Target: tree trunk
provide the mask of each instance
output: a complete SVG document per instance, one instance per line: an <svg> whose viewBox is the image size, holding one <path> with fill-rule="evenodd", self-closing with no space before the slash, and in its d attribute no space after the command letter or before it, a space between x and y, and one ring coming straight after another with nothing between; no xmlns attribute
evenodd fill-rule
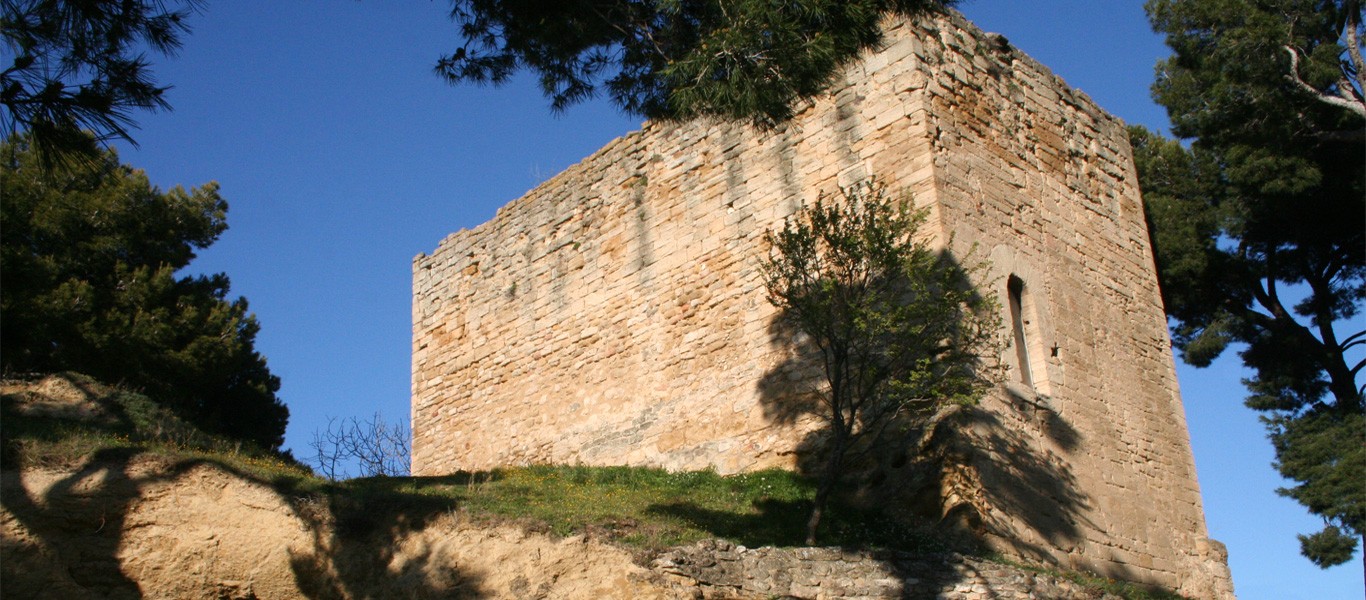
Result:
<svg viewBox="0 0 1366 600"><path fill-rule="evenodd" d="M1357 390L1355 378L1346 364L1344 355L1340 351L1327 359L1324 369L1329 376L1329 388L1336 401L1336 406L1341 413L1359 412L1362 408L1363 399Z"/></svg>
<svg viewBox="0 0 1366 600"><path fill-rule="evenodd" d="M815 503L807 523L807 532L805 542L806 546L814 546L816 543L816 532L822 517L824 505L828 496L829 487L825 481L825 476L822 481L815 497L814 502Z"/></svg>
<svg viewBox="0 0 1366 600"><path fill-rule="evenodd" d="M813 509L807 524L807 532L805 544L811 546L816 544L816 533L830 495L839 477L846 448L845 436L842 429L838 429L834 432L835 438L826 469L822 476L814 501Z"/></svg>

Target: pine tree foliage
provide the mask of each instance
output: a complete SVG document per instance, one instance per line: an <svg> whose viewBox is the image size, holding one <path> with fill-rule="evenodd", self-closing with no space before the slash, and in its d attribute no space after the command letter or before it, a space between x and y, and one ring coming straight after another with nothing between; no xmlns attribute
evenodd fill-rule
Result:
<svg viewBox="0 0 1366 600"><path fill-rule="evenodd" d="M812 415L823 421L828 433L827 455L807 532L807 543L814 543L823 509L840 478L847 452L862 440L877 442L888 429L907 422L902 416L927 415L945 404L973 404L1000 379L989 363L999 353L998 338L1001 324L994 295L981 295L970 282L970 274L981 274L987 265L961 266L949 254L936 252L915 236L927 215L912 208L908 197L890 197L884 185L871 182L842 189L839 197L824 196L766 236L771 255L760 265L770 302L780 311L780 317L807 336L818 351L826 385Z"/></svg>
<svg viewBox="0 0 1366 600"><path fill-rule="evenodd" d="M1361 377L1366 338L1360 319L1366 292L1366 108L1363 101L1362 6L1358 0L1150 0L1147 7L1155 29L1165 34L1174 56L1158 64L1153 97L1168 110L1175 135L1188 141L1185 145L1138 128L1130 130L1167 312L1173 321L1173 339L1187 363L1205 367L1232 344L1241 344L1240 358L1255 375L1246 381L1249 407L1265 412L1279 471L1297 485L1282 491L1326 520L1325 531L1305 538L1305 554L1323 567L1351 559L1341 544L1363 535L1366 488L1361 452L1365 439Z"/></svg>
<svg viewBox="0 0 1366 600"><path fill-rule="evenodd" d="M178 187L164 193L150 184L145 174L120 163L114 151L104 151L97 163L80 162L52 169L42 163L28 137L14 136L0 147L0 229L4 233L0 247L0 360L6 373L74 371L139 388L206 431L250 441L266 449L277 449L282 442L289 411L275 396L280 384L253 346L259 327L244 298L228 299L229 281L226 275L176 276L178 272L225 230L227 205L214 182L188 191Z"/></svg>
<svg viewBox="0 0 1366 600"><path fill-rule="evenodd" d="M472 82L503 83L522 68L534 72L555 111L604 92L623 111L658 119L684 119L704 115L771 125L791 117L796 102L822 92L841 66L856 58L860 51L875 47L881 39L880 19L888 13L908 14L942 8L955 0L799 0L781 3L768 0L567 0L559 3L518 0L453 0L451 15L466 43L439 61L435 71L453 83Z"/></svg>
<svg viewBox="0 0 1366 600"><path fill-rule="evenodd" d="M1300 483L1277 491L1281 494L1294 499L1325 520L1327 526L1316 534L1299 536L1302 553L1316 564L1326 567L1350 561L1357 545L1356 538L1366 531L1366 496L1361 488L1366 487L1366 442L1363 438L1366 416L1359 412L1343 414L1322 411L1294 417L1281 413L1267 419L1276 453L1278 470L1288 479Z"/></svg>
<svg viewBox="0 0 1366 600"><path fill-rule="evenodd" d="M0 125L5 135L26 131L31 132L31 144L46 158L66 159L78 154L95 154L95 147L86 131L95 132L95 143L118 138L132 143L129 129L134 126L132 111L170 108L163 96L167 87L155 84L145 54L146 49L170 56L180 48L182 35L188 32L188 17L198 7L199 0L183 0L184 8L170 9L164 0L5 0L0 3L0 34L7 54L14 59L0 74L0 104L4 109Z"/></svg>

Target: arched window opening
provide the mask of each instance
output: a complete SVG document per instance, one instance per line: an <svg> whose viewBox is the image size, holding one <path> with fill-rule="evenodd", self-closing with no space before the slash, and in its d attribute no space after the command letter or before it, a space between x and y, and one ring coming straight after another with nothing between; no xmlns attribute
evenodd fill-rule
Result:
<svg viewBox="0 0 1366 600"><path fill-rule="evenodd" d="M1013 335L1012 343L1015 349L1017 378L1019 382L1032 389L1034 385L1032 374L1033 369L1029 354L1029 341L1026 330L1029 324L1028 318L1024 315L1024 282L1018 277L1012 274L1008 279L1007 286L1008 301Z"/></svg>

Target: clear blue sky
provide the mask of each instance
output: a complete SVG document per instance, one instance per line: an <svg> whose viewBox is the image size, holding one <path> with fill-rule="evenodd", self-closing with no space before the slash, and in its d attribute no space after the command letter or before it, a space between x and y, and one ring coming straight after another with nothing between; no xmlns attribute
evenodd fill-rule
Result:
<svg viewBox="0 0 1366 600"><path fill-rule="evenodd" d="M281 396L292 412L286 445L304 459L312 432L324 426L326 417L366 416L378 411L391 421L407 421L409 392L411 258L434 249L444 235L487 221L498 207L641 123L599 103L576 106L558 117L526 81L502 88L450 87L430 73L436 58L460 43L442 0L410 2L293 0L286 2L210 0L178 58L155 60L158 81L175 86L168 95L175 111L140 115L139 150L119 145L124 161L143 169L163 188L218 180L231 207L228 232L192 266L197 271L229 273L234 293L246 296L263 326L257 344L283 382ZM1298 555L1295 533L1317 531L1317 520L1272 490L1283 484L1271 467L1272 451L1256 415L1243 406L1237 357L1227 357L1206 370L1177 365L1211 534L1228 545L1238 595L1245 600L1316 600L1364 597L1360 561L1323 572ZM1148 97L1154 62L1167 52L1148 26L1139 0L964 0L960 9L983 29L998 32L1124 120L1166 131L1166 115Z"/></svg>

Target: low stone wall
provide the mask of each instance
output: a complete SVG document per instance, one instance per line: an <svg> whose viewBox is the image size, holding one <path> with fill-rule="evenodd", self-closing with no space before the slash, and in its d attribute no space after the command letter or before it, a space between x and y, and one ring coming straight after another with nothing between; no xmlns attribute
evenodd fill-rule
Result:
<svg viewBox="0 0 1366 600"><path fill-rule="evenodd" d="M677 585L695 587L695 597L708 599L729 598L875 599L1006 600L1018 599L1081 600L1118 600L1117 596L1088 589L1069 580L955 554L914 555L891 552L855 552L832 548L746 548L715 539L669 552L654 561L651 567L671 577Z"/></svg>

